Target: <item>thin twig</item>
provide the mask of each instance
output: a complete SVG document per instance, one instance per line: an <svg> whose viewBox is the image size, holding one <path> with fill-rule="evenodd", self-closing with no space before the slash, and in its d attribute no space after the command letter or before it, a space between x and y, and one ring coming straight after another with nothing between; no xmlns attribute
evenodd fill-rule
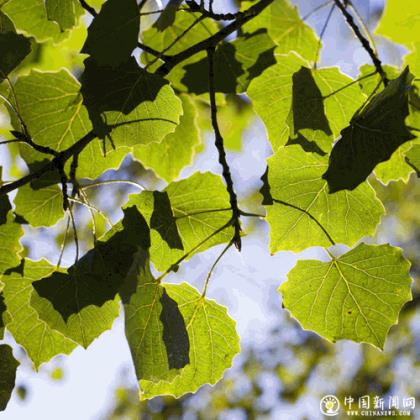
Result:
<svg viewBox="0 0 420 420"><path fill-rule="evenodd" d="M367 38L362 34L359 28L355 22L352 15L348 11L343 3L339 0L333 0L345 18L349 26L350 26L354 33L361 43L363 47L369 55L378 73L381 77L382 81L385 86L387 85L389 81L383 68L382 63L378 57L375 53Z"/></svg>
<svg viewBox="0 0 420 420"><path fill-rule="evenodd" d="M324 100L328 98L353 85L363 80L373 76L377 74L376 69L375 71L366 75L359 77L361 78L356 79L342 87L326 95L321 98Z"/></svg>
<svg viewBox="0 0 420 420"><path fill-rule="evenodd" d="M203 20L203 16L201 16L196 19L184 30L178 35L176 37L168 46L163 49L163 51L150 62L149 62L145 68L146 70L160 59L167 62L172 59L171 58L170 56L166 56L165 53L168 51L178 42L184 37L199 23Z"/></svg>
<svg viewBox="0 0 420 420"><path fill-rule="evenodd" d="M164 272L157 278L157 282L161 282L163 278L167 276L170 272L176 270L180 264L195 252L199 249L207 242L215 236L220 233L227 228L232 225L232 221L230 220L222 226L213 232L208 236L192 248L181 257L174 263Z"/></svg>
<svg viewBox="0 0 420 420"><path fill-rule="evenodd" d="M314 62L314 69L316 69L320 54L322 44L322 40L330 20L335 9L336 4L332 4L320 34L318 42L317 49Z"/></svg>
<svg viewBox="0 0 420 420"><path fill-rule="evenodd" d="M79 259L79 243L75 218L73 213L72 206L69 206L68 209L72 225L73 233L75 244L75 264Z"/></svg>
<svg viewBox="0 0 420 420"><path fill-rule="evenodd" d="M316 7L312 10L306 15L303 17L302 18L303 21L307 20L308 18L318 11L322 9L331 3L334 0L327 0L327 1Z"/></svg>
<svg viewBox="0 0 420 420"><path fill-rule="evenodd" d="M238 250L241 251L241 236L240 211L238 207L238 203L229 166L227 161L223 138L218 124L217 115L217 110L214 74L214 48L209 48L208 51L209 79L209 90L211 109L211 119L215 137L215 143L219 156L219 163L221 164L223 177L226 183L227 189L229 195L232 212L232 220L234 228L234 235L233 242Z"/></svg>
<svg viewBox="0 0 420 420"><path fill-rule="evenodd" d="M71 223L70 216L67 219L67 221L66 228L64 236L60 249L59 257L57 262L56 267L57 271L60 268L62 260L64 253L65 247L67 240L68 235L70 227L70 221Z"/></svg>
<svg viewBox="0 0 420 420"><path fill-rule="evenodd" d="M232 239L217 258L213 264L207 276L202 294L202 298L206 296L206 294L209 282L213 274L216 267L224 255L229 249L233 244L233 239Z"/></svg>
<svg viewBox="0 0 420 420"><path fill-rule="evenodd" d="M126 184L134 186L138 188L143 191L147 189L142 185L136 182L129 180L106 180L104 181L100 181L89 184L79 186L80 189L83 190L95 187L99 187L104 185L115 184Z"/></svg>

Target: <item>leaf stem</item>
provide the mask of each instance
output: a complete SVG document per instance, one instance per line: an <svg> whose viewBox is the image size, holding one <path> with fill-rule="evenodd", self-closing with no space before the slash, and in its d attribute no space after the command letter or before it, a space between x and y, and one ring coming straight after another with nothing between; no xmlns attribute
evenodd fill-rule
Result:
<svg viewBox="0 0 420 420"><path fill-rule="evenodd" d="M207 276L202 294L203 299L206 295L207 290L209 282L213 274L216 267L224 255L229 249L233 244L233 239L232 239L217 258L213 264Z"/></svg>
<svg viewBox="0 0 420 420"><path fill-rule="evenodd" d="M170 272L176 270L181 262L182 262L186 259L193 253L196 251L208 241L215 236L227 228L232 225L232 219L225 224L213 232L208 236L192 248L187 252L168 268L165 272L160 275L157 279L158 282L161 282L163 278L167 276Z"/></svg>

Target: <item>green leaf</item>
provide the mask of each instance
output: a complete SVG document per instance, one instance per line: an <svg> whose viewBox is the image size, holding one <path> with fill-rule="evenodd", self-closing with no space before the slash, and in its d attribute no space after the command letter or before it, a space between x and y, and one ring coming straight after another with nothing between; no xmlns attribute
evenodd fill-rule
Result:
<svg viewBox="0 0 420 420"><path fill-rule="evenodd" d="M33 287L33 282L48 276L55 270L46 260L36 262L29 260L23 260L21 270L16 270L9 275L3 275L0 280L5 284L3 292L4 300L7 310L3 317L6 328L13 336L17 343L21 345L26 351L29 357L37 368L43 363L48 361L55 356L59 354L70 354L78 344L61 333L52 329L46 322L40 319L38 313L30 304L32 295L35 291Z"/></svg>
<svg viewBox="0 0 420 420"><path fill-rule="evenodd" d="M79 155L78 160L77 175L79 178L94 179L98 178L100 175L108 170L118 169L126 156L131 151L131 147L116 147L115 150L107 139L95 139L87 145ZM71 163L68 164L70 167Z"/></svg>
<svg viewBox="0 0 420 420"><path fill-rule="evenodd" d="M16 371L19 365L19 363L13 356L12 348L6 344L2 344L0 347L0 412L6 409L8 403L15 385Z"/></svg>
<svg viewBox="0 0 420 420"><path fill-rule="evenodd" d="M347 253L326 263L312 260L300 261L289 274L288 279L279 289L283 296L283 304L300 323L303 328L310 330L333 342L340 339L348 339L358 342L367 342L383 350L385 339L391 326L397 323L399 313L403 305L411 299L409 268L410 264L402 255L401 249L385 245L371 246L362 243Z"/></svg>
<svg viewBox="0 0 420 420"><path fill-rule="evenodd" d="M186 283L177 285L167 284L165 288L170 299L176 302L185 323L189 339L189 363L172 379L173 372L169 372L169 379L156 382L145 380L140 380L140 399L149 399L159 395L171 395L177 398L188 393L197 391L202 385L207 384L213 385L221 379L225 370L231 366L233 358L239 351L239 338L237 334L234 321L229 317L226 308L211 300L203 298L197 290Z"/></svg>
<svg viewBox="0 0 420 420"><path fill-rule="evenodd" d="M16 214L21 216L31 225L35 227L48 226L52 226L64 217L63 200L63 196L61 188L56 183L56 173L47 173L34 184L27 184L19 188L14 201Z"/></svg>
<svg viewBox="0 0 420 420"><path fill-rule="evenodd" d="M240 93L245 91L251 80L258 76L267 68L275 63L273 52L275 48L275 44L267 34L266 30L261 28L252 33L246 33L242 34L232 42L227 42L221 43L215 52L214 59L215 89L217 92L232 93ZM190 93L202 94L208 92L208 71L209 67L207 54L199 54L194 61L190 60L188 64L184 65L184 75L179 72L180 82Z"/></svg>
<svg viewBox="0 0 420 420"><path fill-rule="evenodd" d="M141 380L149 380L154 382L176 376L180 369L186 366L189 362L189 355L190 345L185 323L177 303L167 295L165 288L151 275L148 259L143 259L136 270L132 275L136 285L136 291L124 300L125 322L126 334L135 366L137 378Z"/></svg>
<svg viewBox="0 0 420 420"><path fill-rule="evenodd" d="M7 215L7 222L0 225L0 275L6 271L9 268L19 265L20 259L20 253L23 249L20 240L23 235L23 230L20 224L16 223L14 220L13 213L9 212Z"/></svg>
<svg viewBox="0 0 420 420"><path fill-rule="evenodd" d="M297 53L309 61L315 60L318 47L318 38L314 30L303 21L300 17L296 6L292 6L288 0L276 0L260 14L243 26L245 31L252 32L261 28L267 28L268 34L279 47L277 52L281 54L287 54L292 51ZM242 1L242 9L247 10L253 3L249 1Z"/></svg>
<svg viewBox="0 0 420 420"><path fill-rule="evenodd" d="M111 328L114 320L118 317L120 310L120 304L118 294L130 268L133 263L135 254L142 241L149 244L148 235L148 228L142 217L135 208L129 208L124 211L125 216L122 222L117 226L102 240L97 242L94 248L85 255L65 272L57 271L48 276L41 277L33 286L35 290L32 294L30 305L37 311L39 317L53 329L86 348L103 332Z"/></svg>
<svg viewBox="0 0 420 420"><path fill-rule="evenodd" d="M111 131L110 137L116 147L159 142L167 135L175 130L182 112L181 100L177 97L167 81L157 75L150 73L139 67L134 58L116 68L102 67L90 58L85 63L86 68L82 80L82 93L91 118L94 123L96 132L103 137Z"/></svg>
<svg viewBox="0 0 420 420"><path fill-rule="evenodd" d="M88 30L88 36L82 52L90 55L100 66L110 66L115 67L128 61L131 54L136 47L138 38L140 22L139 9L136 0L109 0L104 3L99 14L93 20Z"/></svg>
<svg viewBox="0 0 420 420"><path fill-rule="evenodd" d="M407 183L410 177L413 172L413 168L406 162L406 155L407 151L411 149L413 141L409 141L402 145L393 153L388 161L380 163L375 167L374 173L377 179L381 181L383 184L388 185L392 181L396 181L400 180Z"/></svg>
<svg viewBox="0 0 420 420"><path fill-rule="evenodd" d="M414 138L406 126L405 120L408 115L408 94L413 78L407 69L396 79L392 80L384 90L373 97L362 110L354 115L349 125L341 133L341 138L335 145L330 156L329 166L323 177L328 181L330 193L344 189L352 189L356 187L366 179L378 163L388 160L398 147L404 143Z"/></svg>
<svg viewBox="0 0 420 420"><path fill-rule="evenodd" d="M273 157L268 160L268 186L273 204L267 206L267 220L270 226L270 249L272 253L287 250L298 252L312 246L330 247L333 242L351 246L364 236L374 234L384 212L384 207L376 197L374 190L367 182L352 191L342 191L332 194L328 194L328 186L322 175L328 165L328 157L323 157L316 153L304 152L297 144L280 149Z"/></svg>
<svg viewBox="0 0 420 420"><path fill-rule="evenodd" d="M39 145L47 146L57 151L61 151L71 146L89 132L92 128L86 108L82 105L82 98L80 94L80 83L65 69L55 72L45 72L33 71L27 76L20 77L15 86L16 99L21 117L25 122L32 140Z"/></svg>
<svg viewBox="0 0 420 420"><path fill-rule="evenodd" d="M420 178L420 145L414 145L406 154L406 160L409 165L416 171L418 177Z"/></svg>
<svg viewBox="0 0 420 420"><path fill-rule="evenodd" d="M187 179L172 183L162 192L145 191L140 194L130 195L128 206L136 205L139 210L146 220L151 229L151 245L150 254L152 262L158 271L165 271L186 254L192 255L205 250L215 245L229 241L233 237L232 228L228 226L231 216L229 198L224 184L219 176L209 173L196 173Z"/></svg>
<svg viewBox="0 0 420 420"><path fill-rule="evenodd" d="M255 110L264 122L268 132L268 136L274 151L287 143L290 134L289 129L291 110L296 118L306 118L305 127L299 127L300 130L311 129L319 129L308 116L307 103L312 102L318 109L318 118L327 119L329 128L334 138L338 136L340 132L349 122L352 116L364 102L365 97L358 86L354 84L352 79L340 72L338 68L327 68L316 70L306 71L306 75L303 80L302 66L306 68L303 60L293 54L285 56L276 54L277 64L265 70L263 74L251 82L247 92L253 103ZM321 138L325 153L329 151L332 140L327 138ZM320 133L310 133L306 131L302 135L309 136L320 135ZM322 131L327 129L324 122ZM323 117L319 116L321 111Z"/></svg>
<svg viewBox="0 0 420 420"><path fill-rule="evenodd" d="M71 29L76 26L80 17L84 14L84 10L80 4L78 0L46 0L45 7L46 7L47 15L48 20L57 22L59 24L61 31L65 31Z"/></svg>
<svg viewBox="0 0 420 420"><path fill-rule="evenodd" d="M404 65L409 66L411 72L417 76L419 76L420 74L420 40L419 42L413 43L411 47L411 52L407 55L404 58Z"/></svg>
<svg viewBox="0 0 420 420"><path fill-rule="evenodd" d="M62 41L69 33L62 33L57 22L49 21L44 0L9 0L1 6L1 10L13 23L17 32L29 37L33 37L39 42L44 42L52 38L56 42Z"/></svg>
<svg viewBox="0 0 420 420"><path fill-rule="evenodd" d="M168 134L160 143L152 143L145 145L138 145L133 148L133 154L135 158L141 162L143 166L154 171L160 177L169 182L173 181L180 173L184 167L191 164L196 150L201 143L199 129L197 123L196 109L192 100L186 95L180 95L183 106L183 114L178 125L173 133Z"/></svg>
<svg viewBox="0 0 420 420"><path fill-rule="evenodd" d="M5 33L0 33L0 81L2 81L11 71L15 69L30 52L31 50L30 42L28 39L21 35L16 34L12 32L7 32Z"/></svg>
<svg viewBox="0 0 420 420"><path fill-rule="evenodd" d="M401 2L398 0L387 0L384 12L375 31L378 34L386 37L397 43L404 44L408 46L412 43L420 41L420 21L419 17L420 13L420 3L416 0L406 0L404 3L404 7L401 7Z"/></svg>
<svg viewBox="0 0 420 420"><path fill-rule="evenodd" d="M274 151L286 144L289 134L289 129L286 123L291 108L292 90L292 75L299 70L304 63L304 61L293 53L288 55L276 55L277 64L268 68L262 75L252 81L247 90L248 95L252 101L256 112L262 119L268 131L268 137L272 145Z"/></svg>

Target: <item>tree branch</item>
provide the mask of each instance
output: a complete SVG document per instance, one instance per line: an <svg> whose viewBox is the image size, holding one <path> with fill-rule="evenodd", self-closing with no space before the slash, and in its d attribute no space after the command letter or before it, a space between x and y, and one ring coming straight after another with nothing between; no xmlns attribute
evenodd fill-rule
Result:
<svg viewBox="0 0 420 420"><path fill-rule="evenodd" d="M96 11L93 7L89 6L85 0L79 0L82 7L90 14L94 17L98 16Z"/></svg>
<svg viewBox="0 0 420 420"><path fill-rule="evenodd" d="M223 138L221 134L217 119L217 110L214 77L214 48L208 48L209 74L209 89L211 108L211 119L213 128L215 135L215 143L219 156L219 162L222 167L222 173L227 186L227 190L229 194L232 213L232 222L234 229L234 236L232 240L238 250L241 251L241 232L240 217L241 213L238 206L237 197L234 189L233 182L229 166L227 162Z"/></svg>
<svg viewBox="0 0 420 420"><path fill-rule="evenodd" d="M240 28L246 23L258 15L275 0L260 0L259 2L245 11L236 19L231 23L223 28L218 32L205 40L202 41L195 44L183 51L175 55L168 57L167 62L161 65L156 72L165 75L169 73L176 65L198 53L199 52L207 50L215 46L226 38L226 37Z"/></svg>
<svg viewBox="0 0 420 420"><path fill-rule="evenodd" d="M387 85L389 81L382 66L382 63L378 57L375 53L367 38L362 34L359 28L355 22L352 15L348 11L345 4L342 3L341 0L334 0L337 7L338 7L345 18L349 26L350 26L354 33L361 43L363 47L369 55L373 63L385 86Z"/></svg>
<svg viewBox="0 0 420 420"><path fill-rule="evenodd" d="M196 12L200 13L205 17L207 17L217 21L225 21L234 20L240 17L245 12L229 13L221 14L215 13L211 10L209 11L201 7L200 3L199 5L195 0L186 0L186 4L188 5L190 11L192 12Z"/></svg>
<svg viewBox="0 0 420 420"><path fill-rule="evenodd" d="M92 140L96 138L96 134L92 131L68 148L61 152L55 157L47 163L37 170L17 180L7 184L0 187L0 196L6 194L39 178L46 173L57 169L64 166L65 162L72 157L80 153Z"/></svg>

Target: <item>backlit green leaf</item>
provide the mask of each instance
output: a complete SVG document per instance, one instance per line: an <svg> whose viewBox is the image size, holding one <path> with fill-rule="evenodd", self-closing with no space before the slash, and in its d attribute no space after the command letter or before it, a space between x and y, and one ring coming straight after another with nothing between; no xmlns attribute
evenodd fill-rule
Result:
<svg viewBox="0 0 420 420"><path fill-rule="evenodd" d="M152 143L145 145L138 145L133 148L133 156L142 163L144 167L151 169L159 176L169 182L173 181L179 174L182 168L192 163L193 157L197 148L201 143L200 135L197 123L196 110L193 102L187 95L182 95L181 98L183 106L183 114L178 125L173 133L168 134L160 143Z"/></svg>
<svg viewBox="0 0 420 420"><path fill-rule="evenodd" d="M45 72L33 71L28 76L24 76L19 79L15 86L16 99L21 117L25 122L33 141L40 145L49 147L58 151L64 150L79 140L91 130L91 123L86 109L82 103L82 97L80 93L80 83L65 69L55 72Z"/></svg>
<svg viewBox="0 0 420 420"><path fill-rule="evenodd" d="M20 253L23 249L20 240L23 235L23 230L20 224L16 223L12 212L8 212L6 220L6 223L0 225L0 275L9 268L19 265L20 259Z"/></svg>
<svg viewBox="0 0 420 420"><path fill-rule="evenodd" d="M70 354L78 344L61 333L53 329L44 321L40 319L38 313L31 305L31 298L34 291L33 282L48 276L54 271L54 267L44 260L36 262L29 260L24 260L21 270L17 270L9 275L3 275L1 279L5 286L3 292L4 300L7 310L3 317L6 328L13 336L17 343L23 347L32 361L37 369L43 363L48 361L55 356L59 354Z"/></svg>
<svg viewBox="0 0 420 420"><path fill-rule="evenodd" d="M197 290L186 283L177 285L169 284L165 285L168 296L176 302L184 320L190 343L189 363L172 379L156 382L145 380L140 380L140 399L149 399L159 395L171 395L178 398L187 393L195 392L204 384L214 384L220 380L225 370L231 366L233 358L239 351L239 338L236 332L235 323L228 315L226 308L209 299L203 298Z"/></svg>
<svg viewBox="0 0 420 420"><path fill-rule="evenodd" d="M297 53L307 60L311 62L316 58L316 54L318 47L318 39L314 30L303 21L300 17L296 6L292 6L289 0L276 0L259 15L244 26L245 30L251 32L263 28L267 28L268 34L279 47L277 52L283 54L287 54L292 51ZM249 1L242 1L243 9L247 9L253 4Z"/></svg>
<svg viewBox="0 0 420 420"><path fill-rule="evenodd" d="M399 313L403 305L411 299L409 268L410 264L404 258L400 249L385 245L371 246L362 243L347 253L326 263L313 260L299 261L293 270L288 274L288 280L279 289L283 296L283 304L305 329L311 330L333 342L340 339L348 339L358 342L366 342L382 349L389 330L398 320Z"/></svg>
<svg viewBox="0 0 420 420"><path fill-rule="evenodd" d="M273 204L267 206L267 220L270 226L270 249L272 253L288 250L298 252L312 246L331 246L332 242L344 244L351 246L364 236L374 234L384 212L381 202L377 199L373 188L366 182L353 191L342 191L333 194L329 194L327 182L322 177L328 164L328 156L322 157L316 153L305 152L297 145L282 148L272 157L268 161L268 183Z"/></svg>
<svg viewBox="0 0 420 420"><path fill-rule="evenodd" d="M85 62L86 68L82 80L82 93L91 118L94 123L96 132L103 137L111 130L110 138L116 147L159 142L168 134L176 130L182 110L181 100L177 97L167 81L157 75L150 73L139 67L135 59L132 59L116 68L98 66L96 62L90 59Z"/></svg>
<svg viewBox="0 0 420 420"><path fill-rule="evenodd" d="M39 42L44 42L52 38L56 42L62 41L69 34L61 32L59 24L56 22L49 20L44 0L10 0L1 5L1 10L13 23L17 32L30 37L32 36Z"/></svg>
<svg viewBox="0 0 420 420"><path fill-rule="evenodd" d="M150 253L152 262L159 271L167 270L185 254L192 254L203 251L217 244L228 242L232 237L232 229L228 225L231 218L229 199L225 186L219 176L209 173L197 173L187 179L172 183L162 192L156 192L146 191L140 194L131 195L127 206L135 205L145 218L151 229L151 246Z"/></svg>
<svg viewBox="0 0 420 420"><path fill-rule="evenodd" d="M385 4L385 9L377 27L375 31L378 34L386 37L397 43L404 44L408 46L412 43L420 41L420 3L416 0L406 0L402 8L400 0L387 0Z"/></svg>

